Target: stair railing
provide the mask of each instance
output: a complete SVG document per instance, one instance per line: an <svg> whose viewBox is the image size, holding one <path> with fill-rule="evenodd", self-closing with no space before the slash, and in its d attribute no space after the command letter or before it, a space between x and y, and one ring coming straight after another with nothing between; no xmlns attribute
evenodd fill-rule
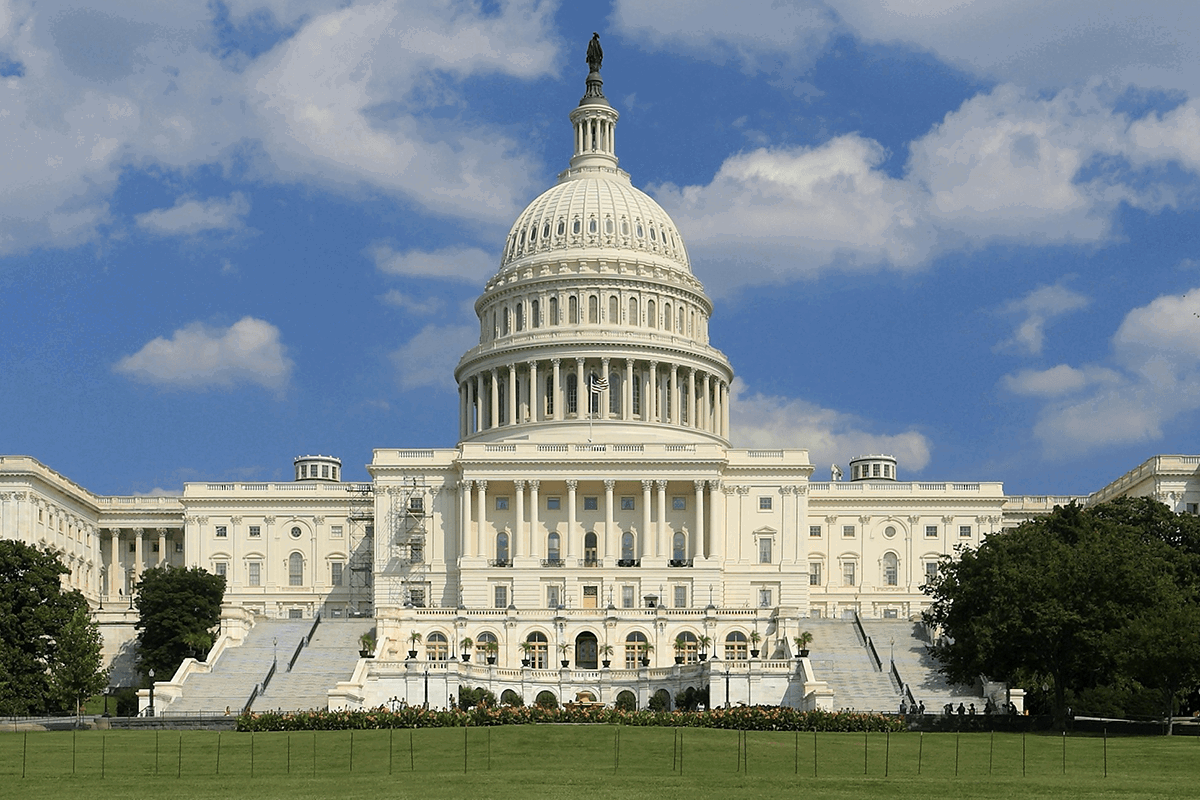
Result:
<svg viewBox="0 0 1200 800"><path fill-rule="evenodd" d="M304 647L310 643L320 623L321 619L319 611L316 615L313 623L306 635L301 639L288 662L286 671L290 673L293 667Z"/></svg>
<svg viewBox="0 0 1200 800"><path fill-rule="evenodd" d="M242 713L249 713L255 700L264 693L274 675L277 669L277 661L274 657L272 663L263 680L255 685L247 701L243 707Z"/></svg>

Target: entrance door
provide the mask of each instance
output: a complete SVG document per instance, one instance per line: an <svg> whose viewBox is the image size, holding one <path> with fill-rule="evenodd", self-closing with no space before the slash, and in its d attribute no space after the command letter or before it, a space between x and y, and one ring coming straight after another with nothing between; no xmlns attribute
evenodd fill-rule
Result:
<svg viewBox="0 0 1200 800"><path fill-rule="evenodd" d="M581 669L598 669L598 644L595 635L589 632L583 632L576 638L575 648L576 666Z"/></svg>
<svg viewBox="0 0 1200 800"><path fill-rule="evenodd" d="M583 586L583 600L582 607L586 609L594 609L598 607L598 586Z"/></svg>

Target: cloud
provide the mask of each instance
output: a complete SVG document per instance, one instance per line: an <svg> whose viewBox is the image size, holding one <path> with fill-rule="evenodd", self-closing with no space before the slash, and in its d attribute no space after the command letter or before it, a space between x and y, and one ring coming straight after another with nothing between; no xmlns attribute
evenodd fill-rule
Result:
<svg viewBox="0 0 1200 800"><path fill-rule="evenodd" d="M193 235L207 231L240 229L243 225L243 218L249 213L250 203L241 193L235 192L227 199L214 198L204 201L180 197L170 209L158 209L135 216L137 226L157 235Z"/></svg>
<svg viewBox="0 0 1200 800"><path fill-rule="evenodd" d="M1085 308L1090 304L1090 299L1061 285L1039 287L1020 300L1011 301L1002 307L1003 313L1020 317L1012 336L999 344L997 349L1011 349L1035 355L1042 353L1046 325L1055 318L1073 311Z"/></svg>
<svg viewBox="0 0 1200 800"><path fill-rule="evenodd" d="M385 304L393 306L413 315L425 315L437 313L443 308L443 302L438 298L434 297L419 299L403 293L393 288L380 298Z"/></svg>
<svg viewBox="0 0 1200 800"><path fill-rule="evenodd" d="M751 393L741 379L735 379L731 389L731 422L736 446L754 448L796 447L808 449L811 463L823 468L832 463L845 463L852 457L866 453L887 453L896 456L902 470L920 471L929 463L931 446L927 438L919 432L912 430L897 434L880 434L870 432L866 421L852 415L821 407L803 400Z"/></svg>
<svg viewBox="0 0 1200 800"><path fill-rule="evenodd" d="M246 317L227 328L213 328L197 322L175 331L170 338L157 337L137 352L120 360L113 369L137 381L172 389L229 388L242 384L256 384L275 391L282 391L288 384L293 366L280 339L280 330L266 321Z"/></svg>
<svg viewBox="0 0 1200 800"><path fill-rule="evenodd" d="M1141 443L1162 439L1164 425L1184 415L1200 410L1200 295L1200 287L1182 295L1166 295L1128 313L1112 338L1112 368L1092 364L1078 369L1064 364L1042 373L1023 373L1004 379L1009 388L1020 393L1056 398L1041 409L1033 432L1048 454L1062 458L1113 445Z"/></svg>
<svg viewBox="0 0 1200 800"><path fill-rule="evenodd" d="M454 389L452 369L447 368L457 363L462 354L478 344L479 333L477 325L431 325L425 327L408 342L391 354L391 360L397 371L397 376L401 389L405 391L423 387Z"/></svg>
<svg viewBox="0 0 1200 800"><path fill-rule="evenodd" d="M482 283L496 271L498 262L493 256L478 248L452 247L434 251L424 251L412 250L401 253L384 243L375 243L364 252L375 262L377 269L387 274L414 277L436 278L474 283Z"/></svg>

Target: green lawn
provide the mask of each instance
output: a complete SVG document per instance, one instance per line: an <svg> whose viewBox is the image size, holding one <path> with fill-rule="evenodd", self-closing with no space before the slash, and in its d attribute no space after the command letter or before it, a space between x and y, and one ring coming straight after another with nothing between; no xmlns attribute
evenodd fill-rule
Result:
<svg viewBox="0 0 1200 800"><path fill-rule="evenodd" d="M292 800L338 797L604 798L651 794L658 800L715 794L754 797L783 790L819 797L1023 798L1054 797L1200 797L1200 738L1114 738L1107 741L1108 778L1104 777L1106 745L1101 738L1067 737L1057 736L965 734L806 734L751 732L745 735L745 760L740 759L738 731L683 729L681 775L674 729L603 726L530 725L487 728L302 733L110 732L0 733L0 798L197 798L243 796Z"/></svg>

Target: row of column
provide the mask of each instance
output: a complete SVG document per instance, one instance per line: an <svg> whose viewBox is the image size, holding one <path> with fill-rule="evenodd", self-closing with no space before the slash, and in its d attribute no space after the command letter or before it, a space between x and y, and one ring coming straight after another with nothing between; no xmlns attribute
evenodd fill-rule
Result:
<svg viewBox="0 0 1200 800"><path fill-rule="evenodd" d="M119 589L125 588L117 582L128 575L130 586L139 580L146 564L145 557L146 548L145 543L147 531L143 528L130 529L134 546L134 551L132 563L127 564L124 556L127 550L124 546L126 539L121 528L110 528L107 578L107 586L102 588L104 592L110 595L117 595ZM151 566L160 567L168 564L167 536L168 528L161 527L154 529L158 540L158 557Z"/></svg>
<svg viewBox="0 0 1200 800"><path fill-rule="evenodd" d="M691 529L685 557L707 558L723 546L724 497L718 480L694 480L693 485ZM459 551L467 557L495 557L494 532L487 527L488 480L464 480L459 482ZM677 532L668 527L666 517L668 480L641 480L641 534L634 539L635 557L671 558L672 554L670 536ZM543 558L546 554L545 539L555 528L543 528L540 523L539 480L512 480L513 512L517 525L510 542L510 557L521 555ZM565 480L567 528L561 544L561 559L582 558L585 531L578 513L579 480ZM620 529L615 520L614 498L617 480L604 480L603 528L597 532L597 558L617 559L621 557ZM711 494L712 519L711 536L706 535L706 492Z"/></svg>
<svg viewBox="0 0 1200 800"><path fill-rule="evenodd" d="M555 358L544 362L534 360L481 371L464 379L460 384L460 438L493 428L529 422L556 421L572 418L586 419L591 407L590 373L592 367L599 363L599 376L606 377L619 369L621 395L615 415L611 410L613 385L599 391L597 419L614 419L673 424L699 429L727 438L729 430L729 383L719 376L691 367L683 367L673 364L660 370L658 361L640 362L634 359L574 359L563 364L561 359ZM568 396L568 369L576 377L574 398ZM634 414L634 383L639 387L639 407ZM549 394L545 385L545 376L550 376ZM568 407L568 399L573 399L574 411Z"/></svg>

